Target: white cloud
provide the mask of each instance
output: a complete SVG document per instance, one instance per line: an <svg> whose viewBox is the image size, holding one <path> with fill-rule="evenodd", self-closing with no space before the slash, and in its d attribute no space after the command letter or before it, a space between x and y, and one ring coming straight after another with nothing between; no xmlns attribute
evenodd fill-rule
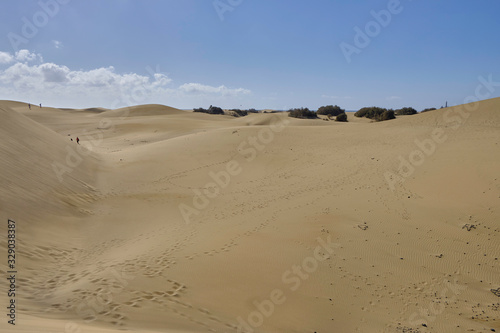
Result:
<svg viewBox="0 0 500 333"><path fill-rule="evenodd" d="M198 83L187 83L180 86L179 88L182 92L190 94L216 94L226 96L233 96L243 94L249 94L250 90L245 89L241 88L233 89L228 88L223 85L216 87L205 85Z"/></svg>
<svg viewBox="0 0 500 333"><path fill-rule="evenodd" d="M35 87L40 89L44 89L44 83L54 83L59 84L58 89L65 90L72 88L89 88L112 89L143 87L148 88L161 86L169 83L171 80L163 74L155 77L159 80L151 82L150 77L139 75L134 73L126 74L116 74L114 67L100 68L87 71L72 71L68 67L59 65L52 63L46 63L31 66L28 64L19 62L0 72L0 83L5 84L16 85L20 83L29 83Z"/></svg>
<svg viewBox="0 0 500 333"><path fill-rule="evenodd" d="M43 57L39 54L33 53L28 50L24 49L18 51L13 55L8 52L4 52L0 51L0 64L7 64L13 62L14 60L18 62L30 62L38 60L39 62L43 62Z"/></svg>
<svg viewBox="0 0 500 333"><path fill-rule="evenodd" d="M0 51L0 64L6 64L11 62L15 59L14 58L10 53L6 52L4 52Z"/></svg>
<svg viewBox="0 0 500 333"><path fill-rule="evenodd" d="M43 62L43 59L41 55L40 54L32 53L29 50L23 49L18 51L15 54L15 59L20 62L29 62L38 60L39 62Z"/></svg>
<svg viewBox="0 0 500 333"><path fill-rule="evenodd" d="M56 40L52 40L52 43L56 49L59 49L63 47L63 43L59 41Z"/></svg>
<svg viewBox="0 0 500 333"><path fill-rule="evenodd" d="M69 68L65 66L59 66L55 64L51 63L45 63L37 67L43 76L43 82L68 82L68 75L70 72Z"/></svg>
<svg viewBox="0 0 500 333"><path fill-rule="evenodd" d="M112 66L86 70L73 70L66 66L48 62L44 64L42 56L22 49L13 56L5 52L0 52L0 63L9 63L8 68L0 71L0 99L14 99L63 106L71 107L82 106L100 106L112 108L133 105L152 103L161 103L171 105L175 103L201 105L214 102L227 103L233 103L238 100L240 96L250 94L250 90L241 88L231 89L223 85L215 87L198 83L185 83L176 88L171 86L172 79L162 73L150 73L150 75L142 75L135 73L119 74ZM41 63L29 63L37 60Z"/></svg>

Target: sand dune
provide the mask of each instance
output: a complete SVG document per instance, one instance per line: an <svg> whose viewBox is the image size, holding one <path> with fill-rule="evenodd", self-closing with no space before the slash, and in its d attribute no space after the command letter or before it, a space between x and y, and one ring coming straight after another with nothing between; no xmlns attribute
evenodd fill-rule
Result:
<svg viewBox="0 0 500 333"><path fill-rule="evenodd" d="M14 214L25 213L29 217L36 215L38 210L59 214L66 208L80 206L80 200L88 200L83 193L93 188L94 180L94 175L98 166L98 157L82 148L80 154L75 147L70 147L59 134L20 114L7 107L0 107L0 115L2 119L0 126L0 133L2 144L2 158L0 162L0 168L2 172L2 211Z"/></svg>
<svg viewBox="0 0 500 333"><path fill-rule="evenodd" d="M28 108L26 103L0 101L0 124L1 220L13 219L18 224L18 322L14 330L3 320L0 324L2 332L218 332L480 332L500 330L499 304L500 272L500 228L498 223L500 216L500 98L480 102L475 106L457 106L375 124L360 118L348 123L292 119L283 114L254 114L240 118L193 113L155 104L114 110L64 110L53 108ZM54 171L54 164L68 171L61 174ZM6 254L6 243L2 237L0 250ZM69 138L81 138L80 147ZM7 270L4 259L1 264L3 276ZM8 302L2 290L0 302ZM2 222L2 236L8 232Z"/></svg>
<svg viewBox="0 0 500 333"><path fill-rule="evenodd" d="M144 105L128 107L112 110L108 110L104 115L108 117L124 117L145 116L149 116L168 115L185 113L184 111L170 107L162 105L151 104L149 105Z"/></svg>

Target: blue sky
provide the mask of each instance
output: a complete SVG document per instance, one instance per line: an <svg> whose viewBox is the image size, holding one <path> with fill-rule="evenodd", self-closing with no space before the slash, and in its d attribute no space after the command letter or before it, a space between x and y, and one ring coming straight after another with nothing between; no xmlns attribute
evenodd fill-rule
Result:
<svg viewBox="0 0 500 333"><path fill-rule="evenodd" d="M47 0L35 1L18 0L1 2L0 27L0 99L11 99L62 107L117 107L136 104L159 103L181 108L205 107L211 104L227 108L262 108L285 109L296 107L317 108L322 105L335 104L350 110L372 105L396 108L411 105L419 110L428 107L439 107L447 101L451 105L462 104L466 97L474 94L480 76L500 82L500 19L500 2L496 0L473 1L389 0L360 1L320 0L307 1L281 0L154 0L143 1L123 0ZM345 55L345 44L357 52ZM500 97L500 85L490 96ZM356 41L357 30L366 35ZM373 13L383 16L378 22Z"/></svg>

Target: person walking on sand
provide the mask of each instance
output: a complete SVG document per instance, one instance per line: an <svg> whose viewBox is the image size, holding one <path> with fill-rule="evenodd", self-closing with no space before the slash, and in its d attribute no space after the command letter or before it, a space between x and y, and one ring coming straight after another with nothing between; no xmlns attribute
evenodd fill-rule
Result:
<svg viewBox="0 0 500 333"><path fill-rule="evenodd" d="M28 104L30 111L31 109L31 104L30 103Z"/></svg>
<svg viewBox="0 0 500 333"><path fill-rule="evenodd" d="M42 108L42 104L40 102L40 108Z"/></svg>
<svg viewBox="0 0 500 333"><path fill-rule="evenodd" d="M78 137L76 139L77 144L79 144L79 140L80 141Z"/></svg>

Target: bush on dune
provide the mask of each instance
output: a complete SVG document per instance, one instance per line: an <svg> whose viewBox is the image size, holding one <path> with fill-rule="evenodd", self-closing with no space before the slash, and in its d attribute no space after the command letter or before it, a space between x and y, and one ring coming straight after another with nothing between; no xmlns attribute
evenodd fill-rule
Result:
<svg viewBox="0 0 500 333"><path fill-rule="evenodd" d="M198 112L212 114L224 114L224 111L219 107L210 106L209 109L199 108L197 108L193 109L193 112Z"/></svg>
<svg viewBox="0 0 500 333"><path fill-rule="evenodd" d="M378 121L383 121L397 118L395 116L395 112L392 110L385 110L381 115L374 119Z"/></svg>
<svg viewBox="0 0 500 333"><path fill-rule="evenodd" d="M411 107L403 107L405 108L397 109L395 112L396 115L411 115L419 113L413 108Z"/></svg>
<svg viewBox="0 0 500 333"><path fill-rule="evenodd" d="M345 112L344 113L338 114L336 117L335 121L340 122L348 122L347 115Z"/></svg>
<svg viewBox="0 0 500 333"><path fill-rule="evenodd" d="M230 109L232 110L229 110L233 112L233 116L237 117L241 117L246 116L248 115L248 111L244 110L236 109Z"/></svg>
<svg viewBox="0 0 500 333"><path fill-rule="evenodd" d="M374 119L381 116L388 109L377 107L363 107L354 114L357 117L365 117L370 119Z"/></svg>
<svg viewBox="0 0 500 333"><path fill-rule="evenodd" d="M208 113L208 110L203 108L195 108L194 107L193 112Z"/></svg>
<svg viewBox="0 0 500 333"><path fill-rule="evenodd" d="M224 114L224 112L220 107L216 107L212 106L208 109L208 113L211 114Z"/></svg>
<svg viewBox="0 0 500 333"><path fill-rule="evenodd" d="M332 117L337 116L343 113L345 113L345 110L336 105L335 106L331 105L326 105L328 106L322 106L317 110L317 114L320 115L326 115Z"/></svg>
<svg viewBox="0 0 500 333"><path fill-rule="evenodd" d="M375 120L376 121L383 121L393 119L395 119L395 114L394 110L377 107L364 107L357 111L354 115L357 117L364 117Z"/></svg>
<svg viewBox="0 0 500 333"><path fill-rule="evenodd" d="M316 112L312 111L311 111L307 108L294 108L296 109L291 109L287 112L289 112L289 117L293 117L303 119L314 119L318 118Z"/></svg>
<svg viewBox="0 0 500 333"><path fill-rule="evenodd" d="M438 109L434 108L427 108L423 110L422 109L421 113L424 112L433 111Z"/></svg>

